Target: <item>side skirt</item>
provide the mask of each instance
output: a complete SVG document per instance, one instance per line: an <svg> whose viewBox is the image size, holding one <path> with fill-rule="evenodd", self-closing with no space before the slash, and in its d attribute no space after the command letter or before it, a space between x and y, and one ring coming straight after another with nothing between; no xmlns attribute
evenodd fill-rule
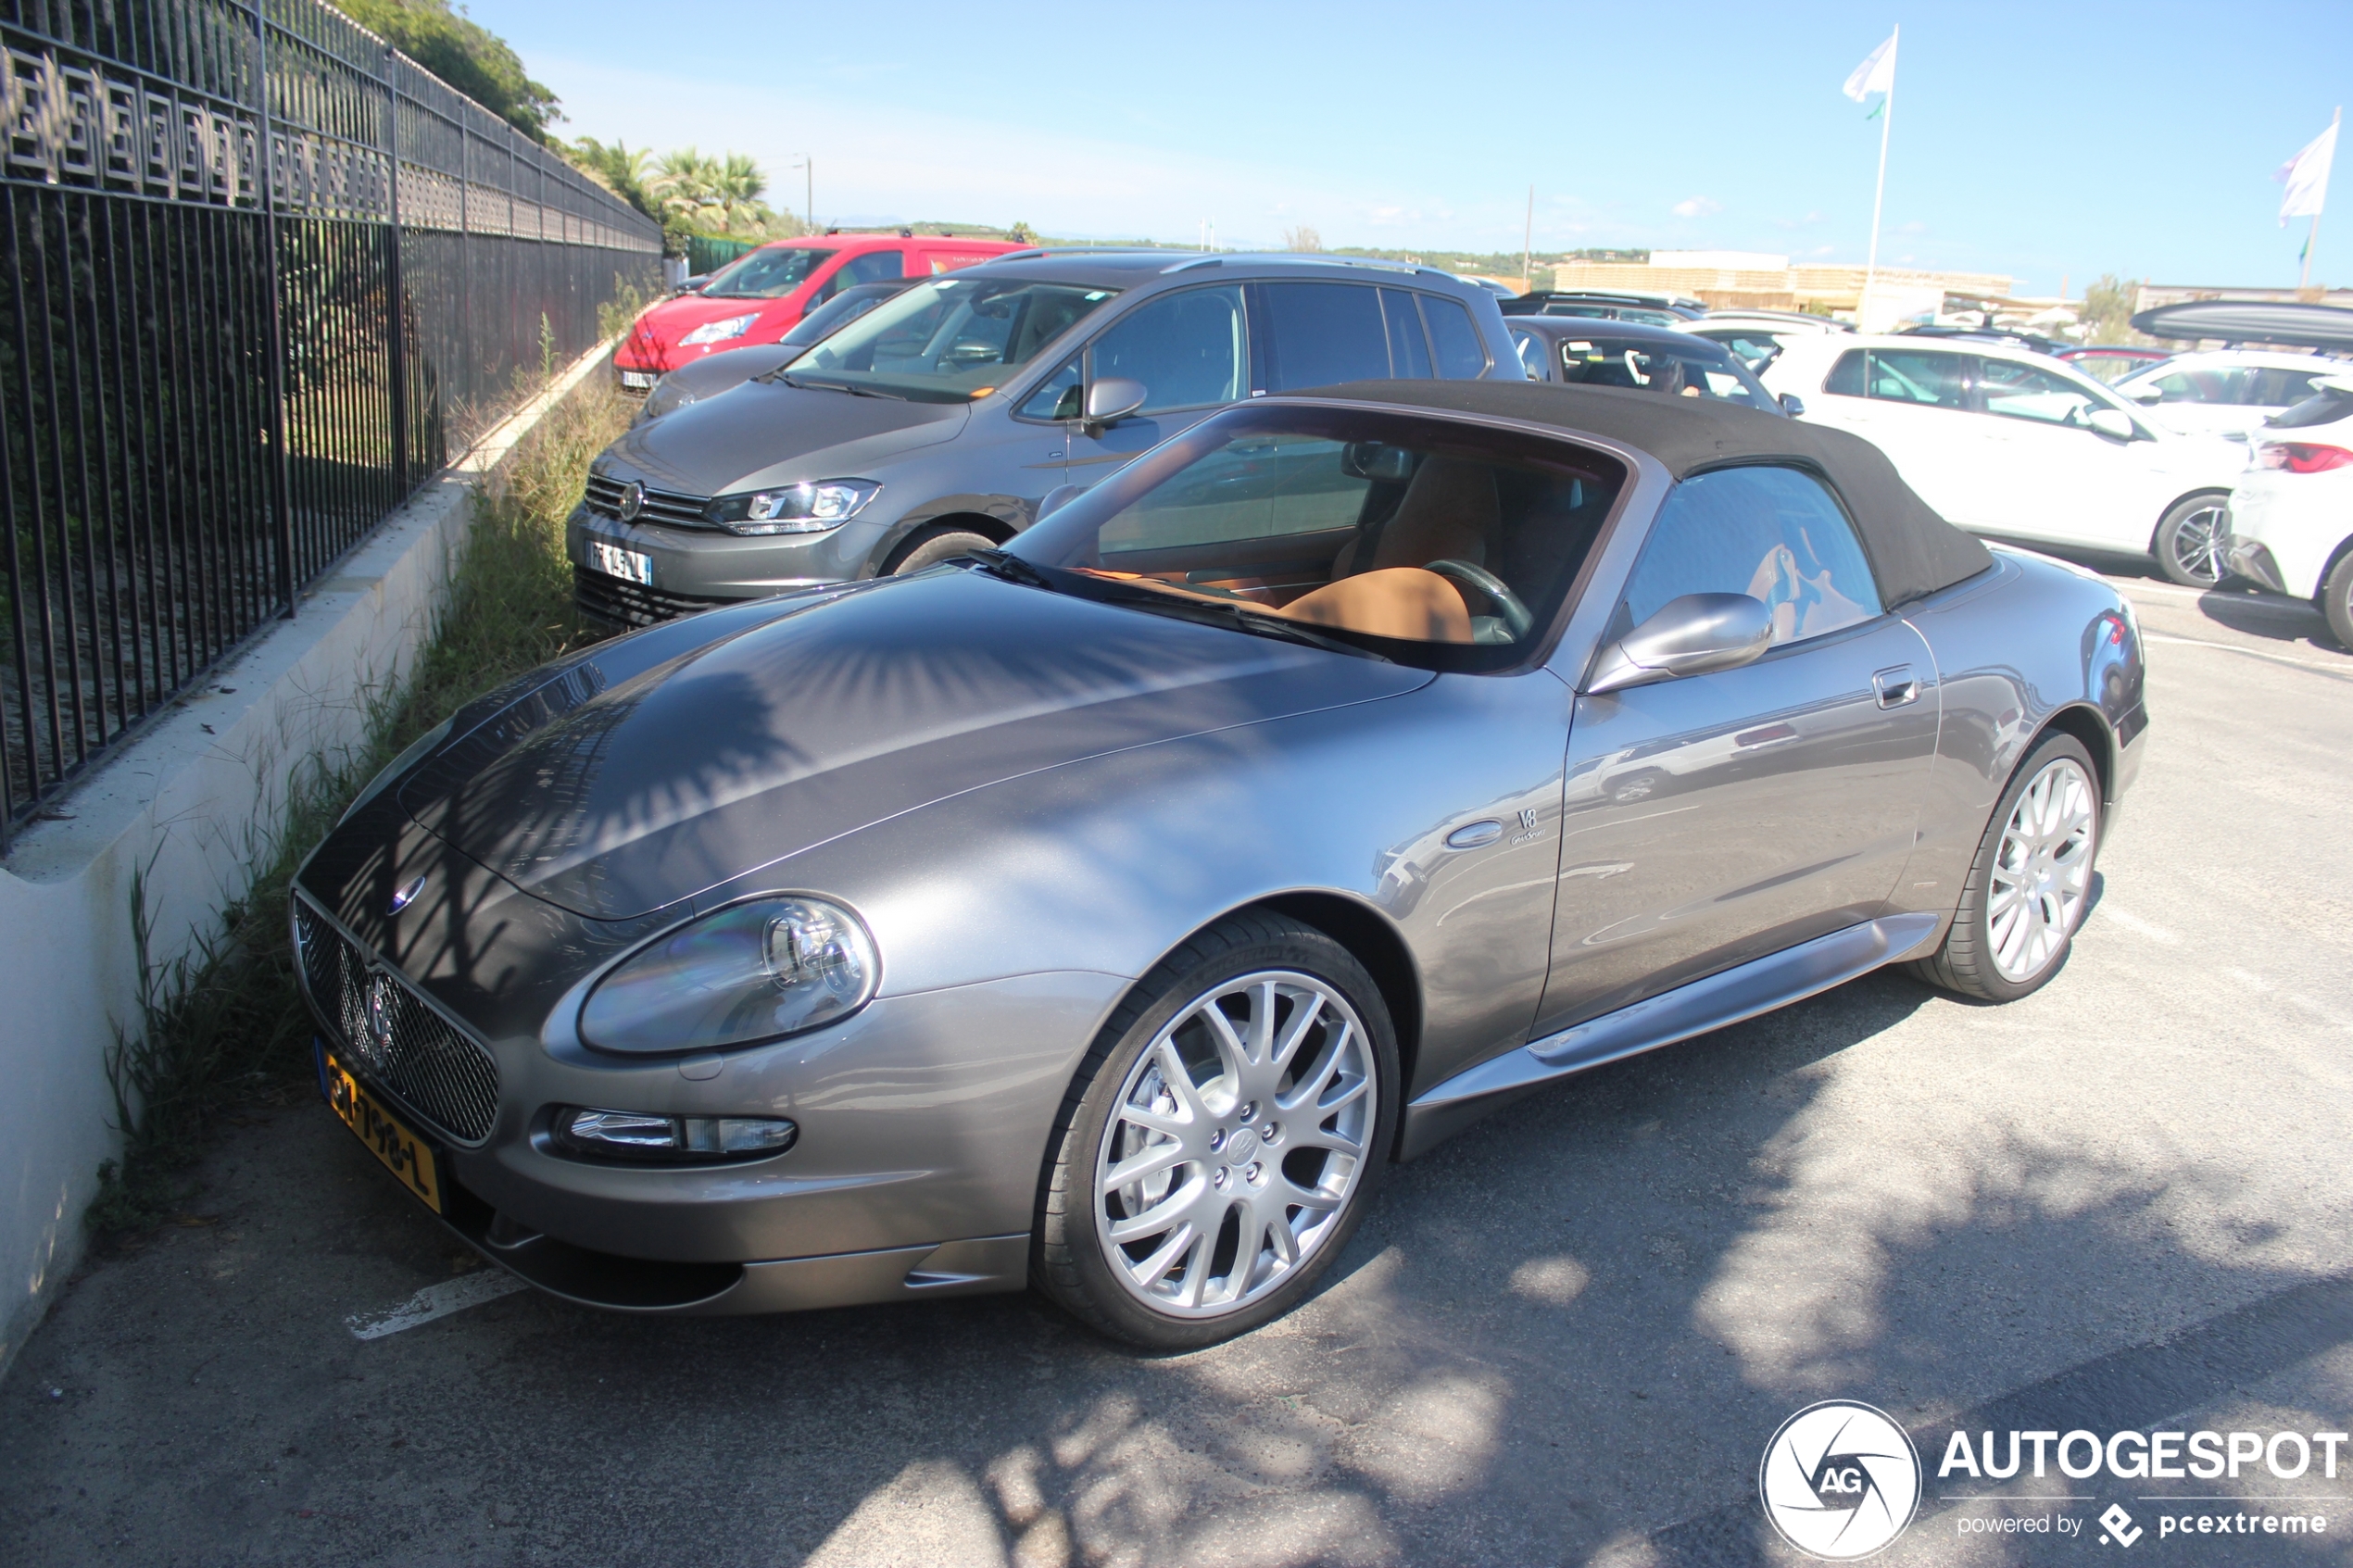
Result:
<svg viewBox="0 0 2353 1568"><path fill-rule="evenodd" d="M1738 1022L1819 993L1913 953L1935 936L1944 918L1936 913L1911 913L1856 924L1663 993L1535 1041L1459 1073L1418 1097L1407 1106L1398 1158L1412 1160L1481 1117L1529 1091L1569 1075Z"/></svg>

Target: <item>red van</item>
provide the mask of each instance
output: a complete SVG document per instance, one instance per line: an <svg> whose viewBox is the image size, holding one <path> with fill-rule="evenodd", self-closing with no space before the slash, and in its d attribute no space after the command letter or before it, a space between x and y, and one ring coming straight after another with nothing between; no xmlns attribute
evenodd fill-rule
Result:
<svg viewBox="0 0 2353 1568"><path fill-rule="evenodd" d="M661 373L711 354L778 340L812 308L845 287L875 281L934 275L1028 247L1006 242L902 233L899 234L838 234L783 240L755 248L713 273L698 291L669 299L643 315L616 352L615 364L624 390L645 393Z"/></svg>

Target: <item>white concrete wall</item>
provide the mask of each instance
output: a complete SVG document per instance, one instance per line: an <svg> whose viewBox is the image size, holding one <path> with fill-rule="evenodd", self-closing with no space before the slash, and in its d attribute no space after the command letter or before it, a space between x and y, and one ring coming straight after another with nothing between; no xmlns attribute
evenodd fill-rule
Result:
<svg viewBox="0 0 2353 1568"><path fill-rule="evenodd" d="M302 596L296 617L279 623L56 805L56 818L30 825L0 866L0 1378L82 1252L82 1211L96 1192L96 1167L119 1148L105 1060L119 1029L134 1033L141 1015L132 923L132 877L145 869L154 963L166 964L219 924L220 909L244 894L279 823L290 783L311 758L346 756L362 742L371 700L396 684L429 635L463 541L474 490L547 409L609 361L610 343L585 357L560 381L427 485L331 575Z"/></svg>

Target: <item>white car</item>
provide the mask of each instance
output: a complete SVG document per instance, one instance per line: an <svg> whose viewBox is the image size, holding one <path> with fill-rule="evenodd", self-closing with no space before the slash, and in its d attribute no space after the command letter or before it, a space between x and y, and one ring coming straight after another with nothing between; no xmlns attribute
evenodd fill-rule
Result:
<svg viewBox="0 0 2353 1568"><path fill-rule="evenodd" d="M2230 568L2268 589L2317 602L2339 645L2353 651L2353 375L2322 377L2313 396L2273 419L2258 432L2254 463L2233 492L2227 519Z"/></svg>
<svg viewBox="0 0 2353 1568"><path fill-rule="evenodd" d="M1790 339L1831 333L1851 334L1854 329L1848 323L1793 312L1726 310L1713 311L1702 318L1679 324L1679 330L1710 339L1730 350L1755 373L1761 373Z"/></svg>
<svg viewBox="0 0 2353 1568"><path fill-rule="evenodd" d="M2149 369L2120 379L2114 385L2117 393L2145 408L2155 420L2184 433L2229 436L2247 436L2267 419L2310 396L2316 379L2353 371L2347 360L2310 354L2232 349L2182 354Z"/></svg>
<svg viewBox="0 0 2353 1568"><path fill-rule="evenodd" d="M2223 504L2247 462L2245 445L2219 437L2185 434L2161 426L2102 384L2054 358L1990 343L1925 340L1916 336L1816 335L1792 338L1759 377L1770 392L1798 396L1808 420L1851 431L1880 445L1913 489L1953 523L1981 534L2101 551L2152 555L2165 576L2186 586L2211 586L2223 574Z"/></svg>

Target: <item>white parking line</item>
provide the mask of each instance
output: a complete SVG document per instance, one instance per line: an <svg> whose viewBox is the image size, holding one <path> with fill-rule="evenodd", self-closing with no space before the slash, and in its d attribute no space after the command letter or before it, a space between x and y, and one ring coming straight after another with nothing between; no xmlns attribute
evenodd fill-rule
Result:
<svg viewBox="0 0 2353 1568"><path fill-rule="evenodd" d="M2178 946L2182 940L2177 935L2103 900L2097 907L2096 912L2101 920L2112 922L2143 937L2166 946Z"/></svg>
<svg viewBox="0 0 2353 1568"><path fill-rule="evenodd" d="M2193 646L2228 651L2277 663L2317 671L2342 678L2353 677L2353 660L2346 660L2332 664L2289 658L2264 650L2230 644L2144 632L2144 640L2149 643Z"/></svg>
<svg viewBox="0 0 2353 1568"><path fill-rule="evenodd" d="M346 1320L354 1336L363 1341L384 1337L525 1288L524 1281L498 1268L486 1268L422 1289L400 1305L384 1311L352 1315Z"/></svg>

